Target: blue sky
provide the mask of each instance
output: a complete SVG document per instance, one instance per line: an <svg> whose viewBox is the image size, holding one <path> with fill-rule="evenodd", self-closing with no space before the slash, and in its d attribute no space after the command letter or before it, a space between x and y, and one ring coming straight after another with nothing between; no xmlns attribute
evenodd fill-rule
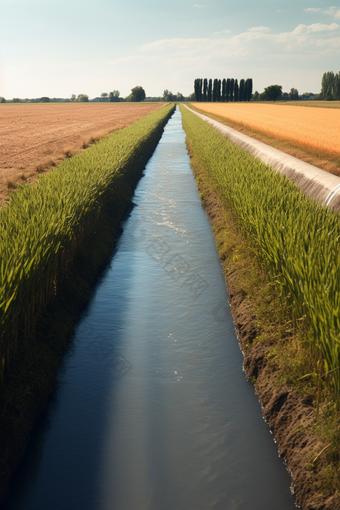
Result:
<svg viewBox="0 0 340 510"><path fill-rule="evenodd" d="M301 92L320 92L323 71L340 71L340 7L323 2L296 0L277 1L273 0L243 1L215 0L202 3L198 0L174 0L167 2L152 0L124 0L120 2L105 0L1 0L0 37L0 95L9 99L13 97L69 97L73 94L85 93L92 97L117 89L124 98L135 85L142 85L149 96L162 96L164 89L189 95L193 90L194 78L253 78L255 90L261 91L270 84L281 84L285 92L294 87Z"/></svg>

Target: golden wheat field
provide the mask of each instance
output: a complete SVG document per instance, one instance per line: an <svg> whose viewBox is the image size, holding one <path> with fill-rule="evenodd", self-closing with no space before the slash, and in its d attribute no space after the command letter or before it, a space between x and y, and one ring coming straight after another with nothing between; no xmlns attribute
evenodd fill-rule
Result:
<svg viewBox="0 0 340 510"><path fill-rule="evenodd" d="M240 123L253 129L269 134L278 138L296 142L304 146L330 152L334 154L340 154L340 109L304 107L299 107L287 105L239 103L192 103L197 109Z"/></svg>

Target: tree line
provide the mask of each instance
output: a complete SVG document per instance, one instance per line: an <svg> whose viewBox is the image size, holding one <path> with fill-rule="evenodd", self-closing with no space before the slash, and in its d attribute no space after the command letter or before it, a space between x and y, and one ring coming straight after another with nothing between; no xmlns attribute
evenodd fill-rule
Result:
<svg viewBox="0 0 340 510"><path fill-rule="evenodd" d="M321 89L321 95L324 100L340 100L340 72L335 74L332 70L324 73L322 78Z"/></svg>
<svg viewBox="0 0 340 510"><path fill-rule="evenodd" d="M142 86L137 86L131 89L131 93L125 99L120 97L120 92L116 89L109 93L103 92L100 97L97 97L91 100L95 102L101 101L102 102L120 102L124 101L133 102L139 102L144 101L146 96L145 91ZM55 98L51 99L46 96L40 98L32 99L27 99L14 98L10 101L14 103L27 102L33 102L31 103L40 102L89 102L90 100L88 94L81 94L77 95L72 93L71 98ZM0 97L0 103L6 103L7 101L4 97Z"/></svg>
<svg viewBox="0 0 340 510"><path fill-rule="evenodd" d="M194 90L196 101L211 102L209 101L217 102L250 101L252 96L253 82L251 78L245 80L241 79L239 84L237 79L230 78L221 80L219 79L202 79L198 78L194 80Z"/></svg>

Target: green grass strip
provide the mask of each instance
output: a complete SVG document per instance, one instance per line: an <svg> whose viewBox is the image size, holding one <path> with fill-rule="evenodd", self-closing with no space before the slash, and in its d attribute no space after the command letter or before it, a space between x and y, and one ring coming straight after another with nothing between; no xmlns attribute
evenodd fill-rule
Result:
<svg viewBox="0 0 340 510"><path fill-rule="evenodd" d="M88 149L65 161L50 173L40 177L37 184L21 187L18 192L12 193L8 207L0 209L0 381L4 381L7 366L14 360L18 351L29 347L30 339L34 338L37 325L44 312L56 296L63 281L70 273L74 259L81 250L85 250L89 234L93 237L102 220L103 212L122 216L144 167L159 141L163 128L174 109L174 105L168 105L122 130L115 132Z"/></svg>
<svg viewBox="0 0 340 510"><path fill-rule="evenodd" d="M209 170L215 181L224 199L233 209L240 221L246 235L258 252L262 263L268 268L282 295L290 300L295 319L304 321L310 348L315 357L323 359L323 373L328 385L332 390L339 407L340 383L340 335L340 253L339 249L340 229L339 215L322 207L304 196L293 183L235 145L203 121L183 107L181 107L184 128L189 142L194 152Z"/></svg>

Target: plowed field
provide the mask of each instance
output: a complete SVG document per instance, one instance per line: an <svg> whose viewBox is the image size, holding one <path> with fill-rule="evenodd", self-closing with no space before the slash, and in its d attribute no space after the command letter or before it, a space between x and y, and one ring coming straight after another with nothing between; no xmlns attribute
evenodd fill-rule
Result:
<svg viewBox="0 0 340 510"><path fill-rule="evenodd" d="M111 103L69 103L65 104L8 104L0 105L0 202L7 197L7 188L14 188L18 182L30 182L36 178L37 173L47 170L68 156L83 149L96 140L117 129L125 127L145 116L162 107L164 103L147 104Z"/></svg>
<svg viewBox="0 0 340 510"><path fill-rule="evenodd" d="M292 141L309 148L325 151L335 154L340 154L340 109L304 107L300 108L288 105L235 103L192 103L196 108L231 120L280 139Z"/></svg>

